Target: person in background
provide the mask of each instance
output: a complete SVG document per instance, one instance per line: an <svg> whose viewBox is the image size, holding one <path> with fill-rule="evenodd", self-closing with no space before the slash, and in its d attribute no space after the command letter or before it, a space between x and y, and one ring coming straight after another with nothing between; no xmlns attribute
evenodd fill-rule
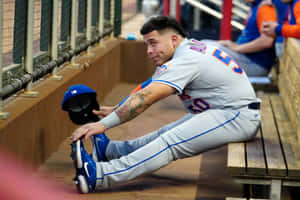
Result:
<svg viewBox="0 0 300 200"><path fill-rule="evenodd" d="M262 3L262 0L245 0L246 2L251 4L250 12L244 29L236 42L229 40L222 40L217 42L213 41L203 41L206 42L210 42L217 43L220 48L227 53L241 66L242 66L246 73L249 77L258 76L267 76L275 62L276 58L274 43L275 38L266 34L262 33L261 28L263 22L270 21L277 22L276 12L274 6L269 4Z"/></svg>
<svg viewBox="0 0 300 200"><path fill-rule="evenodd" d="M272 0L272 2L269 2L275 6L277 15L277 20L278 24L282 24L287 22L288 20L288 4L283 3L281 0ZM281 59L283 45L284 39L285 38L281 35L280 35L276 37L275 45L275 49L276 55L278 59Z"/></svg>
<svg viewBox="0 0 300 200"><path fill-rule="evenodd" d="M288 23L279 23L271 21L264 22L263 25L262 29L263 33L269 35L267 36L276 37L276 36L291 37L300 38L300 0L280 0L284 3L288 4L289 6L289 18Z"/></svg>

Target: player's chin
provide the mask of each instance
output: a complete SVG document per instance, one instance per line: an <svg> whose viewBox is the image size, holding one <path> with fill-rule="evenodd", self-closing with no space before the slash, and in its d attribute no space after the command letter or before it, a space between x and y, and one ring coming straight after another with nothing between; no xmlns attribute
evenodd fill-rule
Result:
<svg viewBox="0 0 300 200"><path fill-rule="evenodd" d="M152 61L157 65L158 66L159 66L163 65L166 61L161 59L159 60Z"/></svg>
<svg viewBox="0 0 300 200"><path fill-rule="evenodd" d="M157 66L161 66L163 64L160 62L154 62Z"/></svg>
<svg viewBox="0 0 300 200"><path fill-rule="evenodd" d="M160 63L159 58L158 60L155 56L154 58L151 58L152 62L157 65L161 64Z"/></svg>

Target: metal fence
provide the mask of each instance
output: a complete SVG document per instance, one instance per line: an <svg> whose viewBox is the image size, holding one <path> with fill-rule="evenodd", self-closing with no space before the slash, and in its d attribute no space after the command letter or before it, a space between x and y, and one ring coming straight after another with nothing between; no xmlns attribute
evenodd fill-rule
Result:
<svg viewBox="0 0 300 200"><path fill-rule="evenodd" d="M89 50L90 46L101 42L106 35L117 36L121 34L121 27L122 21L128 20L137 13L137 0L32 0L1 0L0 3L0 108L0 116L7 116L2 113L3 100L20 90L24 89L23 95L32 96L38 95L32 89L32 83L47 74L51 74L52 78L61 78L56 75L57 68L66 61L71 61L71 64L75 64L75 57L82 51Z"/></svg>

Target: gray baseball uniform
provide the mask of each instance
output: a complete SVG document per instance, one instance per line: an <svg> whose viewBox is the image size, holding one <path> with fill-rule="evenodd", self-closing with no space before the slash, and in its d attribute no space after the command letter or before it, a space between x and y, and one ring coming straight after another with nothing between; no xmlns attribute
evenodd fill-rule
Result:
<svg viewBox="0 0 300 200"><path fill-rule="evenodd" d="M164 166L177 159L196 155L207 150L221 146L229 142L247 140L255 136L260 123L259 109L250 109L247 105L261 101L255 97L255 93L246 75L241 68L230 57L217 47L194 40L189 40L185 39L177 48L172 59L163 65L158 67L152 78L152 82L157 82L169 85L175 88L179 97L183 102L185 107L189 113L185 116L177 121L167 125L156 131L142 137L129 141L110 141L107 147L106 156L110 162L97 162L97 181L96 185L99 187L109 187L114 184L132 179L139 175L151 172Z"/></svg>

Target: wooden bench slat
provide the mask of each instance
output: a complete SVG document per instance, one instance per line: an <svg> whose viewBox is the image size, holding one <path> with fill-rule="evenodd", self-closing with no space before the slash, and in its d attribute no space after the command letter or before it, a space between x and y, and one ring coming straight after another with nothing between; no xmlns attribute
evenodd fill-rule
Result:
<svg viewBox="0 0 300 200"><path fill-rule="evenodd" d="M228 146L227 165L229 173L234 176L234 175L238 175L246 173L245 172L245 166L246 168L245 159L245 148L244 143L240 142L242 143L229 143Z"/></svg>
<svg viewBox="0 0 300 200"><path fill-rule="evenodd" d="M282 99L285 109L287 112L290 120L292 124L296 125L297 123L298 121L299 123L300 118L297 119L297 117L296 112L294 112L296 108L294 106L293 101L290 100L294 98L294 96L293 98L288 90L288 86L289 88L290 83L289 79L284 76L281 76L280 80L279 78L279 87L281 91L282 95ZM298 132L298 138L300 138L300 134ZM295 126L294 128L296 128Z"/></svg>
<svg viewBox="0 0 300 200"><path fill-rule="evenodd" d="M246 144L247 162L247 174L260 175L266 175L267 172L265 160L261 138L261 131L259 130L255 139L252 140L247 142Z"/></svg>
<svg viewBox="0 0 300 200"><path fill-rule="evenodd" d="M296 64L300 63L300 59L299 55L300 49L299 42L295 41L292 41L296 39L294 38L290 38L287 40L287 44L285 46L285 52L286 50L285 54L290 57L291 57L294 63ZM300 73L300 67L299 65L295 65L296 69L297 67Z"/></svg>
<svg viewBox="0 0 300 200"><path fill-rule="evenodd" d="M287 172L282 153L278 135L276 127L273 116L272 110L268 96L263 96L262 99L262 104L261 113L262 121L261 126L262 130L262 134L264 145L267 164L268 172L269 175L274 176L286 176Z"/></svg>
<svg viewBox="0 0 300 200"><path fill-rule="evenodd" d="M300 157L300 150L299 145L296 139L296 132L293 128L291 123L288 118L288 116L283 106L283 104L280 97L278 96L272 96L271 98L271 102L273 109L279 133L280 133L281 141L287 165L288 171L288 177L296 177L300 178L300 162L298 161Z"/></svg>

